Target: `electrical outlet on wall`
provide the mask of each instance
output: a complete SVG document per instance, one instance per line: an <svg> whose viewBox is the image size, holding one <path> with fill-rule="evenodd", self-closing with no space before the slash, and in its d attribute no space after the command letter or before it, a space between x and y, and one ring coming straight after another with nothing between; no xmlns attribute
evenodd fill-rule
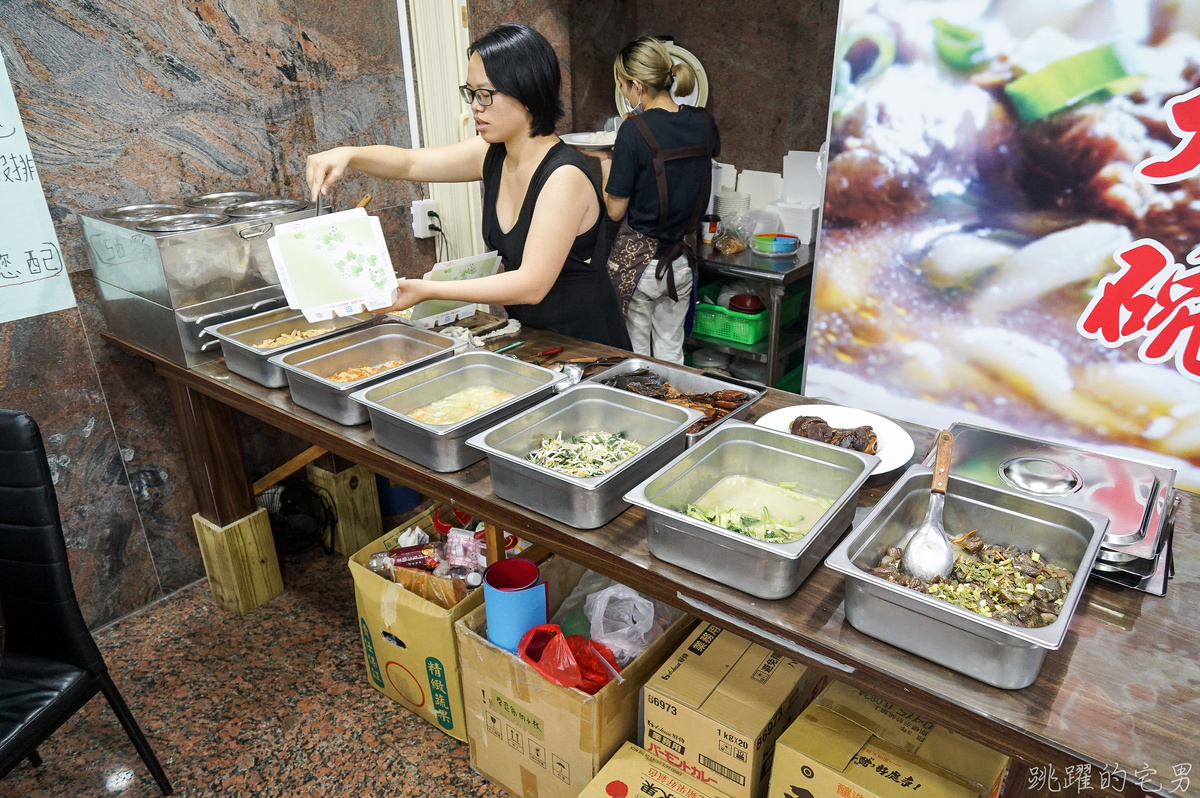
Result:
<svg viewBox="0 0 1200 798"><path fill-rule="evenodd" d="M421 239L433 237L436 233L432 228L438 221L429 214L438 212L438 201L433 199L412 201L413 233L415 237Z"/></svg>

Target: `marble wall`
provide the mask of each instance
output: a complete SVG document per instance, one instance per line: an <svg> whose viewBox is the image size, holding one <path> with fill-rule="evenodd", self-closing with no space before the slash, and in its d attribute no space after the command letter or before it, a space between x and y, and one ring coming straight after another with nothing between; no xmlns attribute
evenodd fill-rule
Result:
<svg viewBox="0 0 1200 798"><path fill-rule="evenodd" d="M0 42L80 308L0 325L0 406L28 410L41 424L54 471L77 590L89 624L102 625L204 575L190 519L195 507L164 385L144 363L98 337L103 325L75 214L79 211L243 187L294 197L304 196L303 166L306 154L335 145L409 142L395 0L367 0L351 4L329 0L177 0L156 4L114 0L7 0L0 4ZM367 191L375 195L370 209L382 217L397 271L416 277L433 261L432 242L412 240L407 217L412 185L350 176L331 194L334 207L351 207ZM252 470L267 471L306 444L246 419L244 425Z"/></svg>
<svg viewBox="0 0 1200 798"><path fill-rule="evenodd" d="M104 326L75 215L79 211L245 187L296 197L304 196L303 165L306 154L338 144L409 143L395 0L173 0L149 5L128 0L3 0L0 4L0 42L80 308L0 325L0 406L25 409L41 423L56 478L76 585L88 622L95 626L124 615L204 575L190 519L195 507L164 385L145 363L98 337ZM614 113L610 59L624 41L644 33L673 35L707 65L726 158L744 168L775 169L787 148L813 149L824 139L837 0L755 0L709 8L674 0L467 0L473 36L501 22L524 21L543 32L561 55L568 115L561 130L592 129ZM415 241L408 230L413 185L350 176L332 194L333 207L350 207L369 191L372 211L381 217L398 273L416 277L434 261L433 240ZM264 473L307 444L243 418L250 468Z"/></svg>

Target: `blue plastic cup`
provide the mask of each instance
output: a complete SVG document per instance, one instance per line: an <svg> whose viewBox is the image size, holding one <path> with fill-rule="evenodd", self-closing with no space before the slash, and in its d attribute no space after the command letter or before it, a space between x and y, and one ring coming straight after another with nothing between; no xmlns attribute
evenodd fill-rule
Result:
<svg viewBox="0 0 1200 798"><path fill-rule="evenodd" d="M540 574L536 563L526 558L511 558L495 562L486 569L483 576L483 583L487 636L490 642L513 653L517 652L519 642L524 633L533 627L547 623L548 613L548 586L540 581Z"/></svg>

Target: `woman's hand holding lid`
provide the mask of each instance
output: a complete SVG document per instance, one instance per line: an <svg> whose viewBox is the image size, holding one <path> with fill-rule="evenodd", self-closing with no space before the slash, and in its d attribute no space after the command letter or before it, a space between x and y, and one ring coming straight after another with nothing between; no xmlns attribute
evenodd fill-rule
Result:
<svg viewBox="0 0 1200 798"><path fill-rule="evenodd" d="M311 194L310 201L316 201L318 194L325 195L328 191L328 187L342 177L348 167L354 147L338 147L308 156L306 163L306 181L310 188Z"/></svg>

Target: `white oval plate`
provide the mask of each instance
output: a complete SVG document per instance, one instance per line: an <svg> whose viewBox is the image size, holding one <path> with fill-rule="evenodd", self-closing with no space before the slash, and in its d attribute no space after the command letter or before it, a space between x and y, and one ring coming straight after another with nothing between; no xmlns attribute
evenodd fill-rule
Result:
<svg viewBox="0 0 1200 798"><path fill-rule="evenodd" d="M616 132L600 131L596 132L584 132L560 134L559 137L562 141L570 146L581 149L596 150L610 149L614 146L616 138ZM601 142L594 141L594 137L603 133L607 138Z"/></svg>
<svg viewBox="0 0 1200 798"><path fill-rule="evenodd" d="M909 462L915 452L915 445L910 435L894 422L871 412L843 406L824 404L810 404L782 408L769 412L754 423L759 426L778 431L789 432L790 423L800 416L807 415L819 417L832 427L849 428L867 425L872 427L878 439L878 449L876 456L880 458L880 462L873 471L872 475L883 474L904 466Z"/></svg>

